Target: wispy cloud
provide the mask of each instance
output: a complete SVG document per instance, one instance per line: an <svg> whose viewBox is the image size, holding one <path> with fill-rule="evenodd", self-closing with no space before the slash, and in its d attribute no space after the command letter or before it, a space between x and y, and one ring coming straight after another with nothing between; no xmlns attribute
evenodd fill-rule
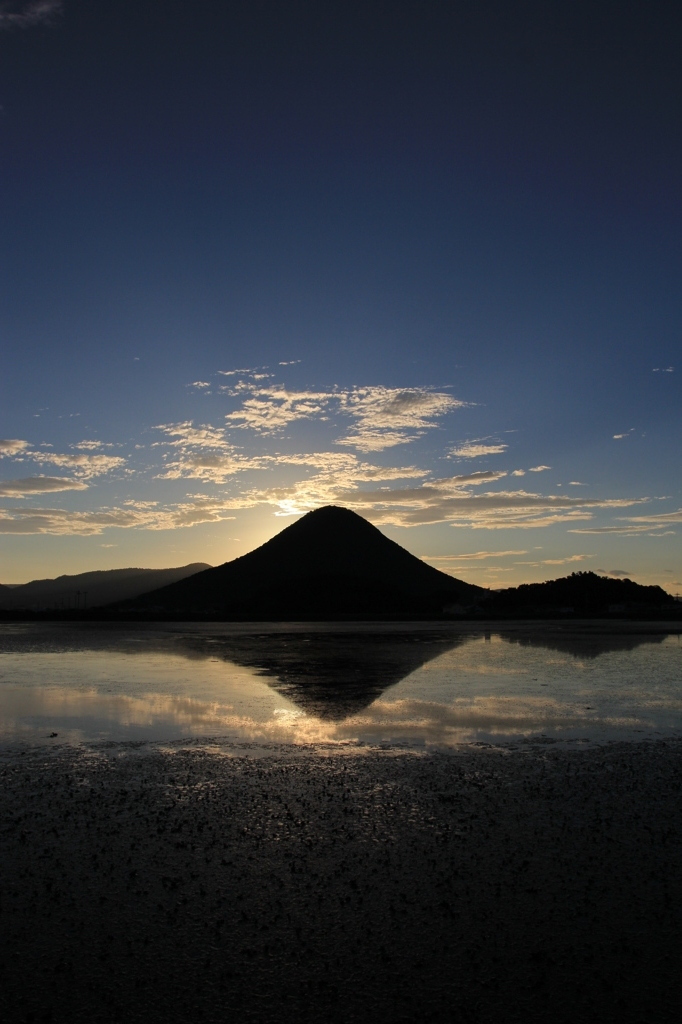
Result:
<svg viewBox="0 0 682 1024"><path fill-rule="evenodd" d="M620 534L625 535L647 533L653 537L652 531L659 531L671 526L682 523L682 508L671 512L637 516L617 517L623 525L576 529L568 532L596 534ZM670 531L665 535L670 535Z"/></svg>
<svg viewBox="0 0 682 1024"><path fill-rule="evenodd" d="M559 496L548 496L523 492L449 493L429 494L427 484L422 495L414 496L418 499L410 502L400 493L392 492L392 501L374 501L370 517L375 523L409 526L447 522L454 526L476 529L520 529L541 528L560 523L570 523L593 518L593 509L613 508L634 503L628 500L608 500L589 503L569 500Z"/></svg>
<svg viewBox="0 0 682 1024"><path fill-rule="evenodd" d="M405 465L381 465L399 461L390 453L440 427L445 437L439 454L464 460L504 454L509 447L495 435L471 438L453 445L452 434L444 434L445 418L467 405L444 389L421 387L397 388L373 385L344 388L290 388L272 381L265 366L222 372L224 384L213 392L209 404L228 399L231 403L219 426L186 419L158 424L154 443L146 445L146 467L132 461L141 445L130 442L130 459L138 482L146 473L155 498L165 494L165 502L123 502L107 497L115 506L79 513L67 510L5 509L3 521L10 532L98 533L108 528L172 529L229 518L236 510L268 505L279 516L299 515L324 504L340 504L356 510L377 524L407 527L441 523L474 529L531 529L563 524L573 532L647 533L655 537L673 531L681 513L638 516L621 514L615 521L604 517L650 499L587 498L566 487L571 495L522 489L516 478L548 471L551 467L542 463L526 469L483 471L436 477L432 453L426 466L417 458L404 459ZM17 439L0 441L0 455L65 470L64 476L37 476L4 482L0 494L6 498L37 497L55 491L84 490L93 478L125 479L132 472L119 446L88 439L72 443L67 454ZM474 571L488 571L492 563L528 556L527 550L478 551L451 558ZM200 481L211 494L189 495L179 504L168 503L179 489L153 484L157 481ZM311 430L287 431L293 423L313 423L316 442L312 451L300 442ZM558 565L588 557L570 556L523 564ZM207 381L196 380L192 386L206 392ZM574 479L569 486L578 489L586 485Z"/></svg>
<svg viewBox="0 0 682 1024"><path fill-rule="evenodd" d="M228 450L232 447L229 443L224 430L220 428L216 428L209 424L200 425L195 427L192 421L183 421L178 423L160 424L153 429L163 432L170 439L166 443L174 447L183 448L213 449Z"/></svg>
<svg viewBox="0 0 682 1024"><path fill-rule="evenodd" d="M86 490L88 485L82 481L66 478L42 476L19 479L0 481L0 497L18 498L40 494L73 490Z"/></svg>
<svg viewBox="0 0 682 1024"><path fill-rule="evenodd" d="M61 454L47 450L51 445L43 445L41 450L31 450L28 441L16 439L0 440L0 457L17 457L21 460L30 460L41 465L52 465L71 470L79 478L88 479L108 473L124 465L126 461L124 457L105 454L92 454L95 449L112 446L104 445L97 441L84 440L71 447L79 450L77 454Z"/></svg>
<svg viewBox="0 0 682 1024"><path fill-rule="evenodd" d="M364 462L352 453L317 452L312 454L278 457L278 461L291 466L307 466L314 470L313 475L296 480L293 484L287 484L261 489L254 489L247 495L254 504L268 504L276 507L278 515L297 515L327 504L343 504L345 494L359 494L361 486L372 483L386 485L386 490L379 493L389 493L388 484L393 481L418 480L428 475L427 471L415 466L387 467Z"/></svg>
<svg viewBox="0 0 682 1024"><path fill-rule="evenodd" d="M101 442L96 440L83 440L69 447L71 447L78 450L95 451L105 448L112 448L114 444ZM52 448L52 445L48 446Z"/></svg>
<svg viewBox="0 0 682 1024"><path fill-rule="evenodd" d="M673 373L674 371L674 367L672 366L667 366L669 367L661 368L654 368L652 372L657 373L657 372L668 373Z"/></svg>
<svg viewBox="0 0 682 1024"><path fill-rule="evenodd" d="M34 461L57 466L61 468L70 469L80 478L89 479L106 474L125 465L126 461L124 457L99 454L63 454L33 451L26 454Z"/></svg>
<svg viewBox="0 0 682 1024"><path fill-rule="evenodd" d="M503 443L489 444L471 441L458 445L450 450L450 455L461 458L474 458L496 454L502 454L508 449L508 445Z"/></svg>
<svg viewBox="0 0 682 1024"><path fill-rule="evenodd" d="M92 536L101 534L106 529L112 528L125 529L172 530L210 522L218 522L233 519L230 505L223 500L202 496L170 506L162 507L153 502L127 502L124 507L102 509L94 511L78 511L50 508L24 508L10 511L6 509L0 511L0 534L38 534Z"/></svg>
<svg viewBox="0 0 682 1024"><path fill-rule="evenodd" d="M0 458L5 457L12 457L20 454L30 447L29 442L18 439L0 439Z"/></svg>
<svg viewBox="0 0 682 1024"><path fill-rule="evenodd" d="M631 575L630 571L619 569L597 569L596 572L600 574L608 575L616 577L630 577Z"/></svg>
<svg viewBox="0 0 682 1024"><path fill-rule="evenodd" d="M162 471L156 474L156 479L167 480L192 479L219 484L224 483L237 474L248 470L265 468L266 462L264 458L249 458L242 455L221 455L202 452L184 452L179 456L164 463Z"/></svg>
<svg viewBox="0 0 682 1024"><path fill-rule="evenodd" d="M525 529L592 519L595 509L611 510L637 504L641 499L586 499L561 495L545 495L520 491L488 491L481 494L473 490L486 483L492 483L505 476L503 472L477 473L427 481L407 487L384 487L372 489L361 486L362 480L356 469L355 474L324 474L290 485L258 491L259 500L278 506L283 514L300 514L323 504L341 504L360 511L378 525L414 526L445 522L454 526L484 529Z"/></svg>
<svg viewBox="0 0 682 1024"><path fill-rule="evenodd" d="M518 562L515 564L533 567L562 565L585 561L593 555L577 554L561 558L549 559L544 559L536 561L524 561Z"/></svg>
<svg viewBox="0 0 682 1024"><path fill-rule="evenodd" d="M163 454L163 468L156 474L156 479L196 479L206 482L223 483L237 474L250 469L263 468L266 464L262 456L248 457L228 441L225 430L208 424L195 426L191 420L172 424L162 424L155 428L166 435L167 441L156 442L156 446L165 444L173 449L172 454Z"/></svg>
<svg viewBox="0 0 682 1024"><path fill-rule="evenodd" d="M221 375L226 377L239 376L249 376L263 369L267 369L264 367L258 367L254 368L239 368L231 370L220 370L216 372Z"/></svg>
<svg viewBox="0 0 682 1024"><path fill-rule="evenodd" d="M63 6L61 0L9 0L4 0L0 5L0 29L26 28L43 23L49 23L57 15L61 13Z"/></svg>
<svg viewBox="0 0 682 1024"><path fill-rule="evenodd" d="M380 430L359 430L355 433L335 440L336 444L353 448L366 453L381 451L417 440L419 435L402 431Z"/></svg>
<svg viewBox="0 0 682 1024"><path fill-rule="evenodd" d="M249 429L260 434L275 434L293 422L322 416L327 411L330 400L336 396L327 392L303 391L290 391L282 386L266 386L260 387L247 382L241 382L231 389L231 394L247 393L248 397L244 399L240 408L226 415L226 420L232 425L242 429Z"/></svg>
<svg viewBox="0 0 682 1024"><path fill-rule="evenodd" d="M377 451L400 444L408 443L425 432L437 426L437 420L457 409L465 407L466 403L446 393L427 388L389 388L380 386L353 389L339 394L340 410L354 420L355 424L348 435L337 440L337 443L353 446L363 451Z"/></svg>
<svg viewBox="0 0 682 1024"><path fill-rule="evenodd" d="M494 551L482 551L457 555L437 556L421 556L423 561L451 562L487 560L493 558L503 558L528 554L528 550L522 549L520 550Z"/></svg>
<svg viewBox="0 0 682 1024"><path fill-rule="evenodd" d="M365 452L378 451L410 442L436 426L438 418L466 404L446 393L427 388L392 388L374 386L327 390L291 390L282 385L258 383L260 375L251 373L249 377L221 389L228 395L242 399L239 407L226 415L228 425L263 435L276 435L292 423L308 420L331 421L334 416L351 420L352 426L346 434L337 439L335 443Z"/></svg>

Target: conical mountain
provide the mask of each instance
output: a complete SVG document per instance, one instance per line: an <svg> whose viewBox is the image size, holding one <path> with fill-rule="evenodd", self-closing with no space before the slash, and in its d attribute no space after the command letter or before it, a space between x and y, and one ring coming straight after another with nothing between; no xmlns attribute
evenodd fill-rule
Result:
<svg viewBox="0 0 682 1024"><path fill-rule="evenodd" d="M434 569L401 547L356 513L340 507L328 506L310 512L259 548L239 558L148 594L119 608L123 611L161 617L236 620L301 620L440 617L448 604L472 605L484 591Z"/></svg>

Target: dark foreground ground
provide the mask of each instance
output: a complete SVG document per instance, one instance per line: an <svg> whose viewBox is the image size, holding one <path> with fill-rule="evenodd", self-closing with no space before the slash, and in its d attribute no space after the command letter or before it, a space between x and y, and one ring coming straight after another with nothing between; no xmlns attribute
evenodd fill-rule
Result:
<svg viewBox="0 0 682 1024"><path fill-rule="evenodd" d="M1 788L0 1016L3 1021L216 1022L582 1021L657 1022L678 1020L682 907L682 744L665 742L572 751L539 745L510 753L477 750L459 756L300 752L259 758L230 757L196 748L169 753L154 748L12 753L0 756Z"/></svg>

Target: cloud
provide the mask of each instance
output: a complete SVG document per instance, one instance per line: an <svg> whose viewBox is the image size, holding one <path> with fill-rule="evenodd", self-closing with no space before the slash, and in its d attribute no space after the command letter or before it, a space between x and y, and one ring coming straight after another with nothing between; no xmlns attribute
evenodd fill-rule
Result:
<svg viewBox="0 0 682 1024"><path fill-rule="evenodd" d="M669 367L661 368L654 368L652 372L674 373L674 367L672 366L667 366Z"/></svg>
<svg viewBox="0 0 682 1024"><path fill-rule="evenodd" d="M562 522L571 523L592 519L595 509L614 509L633 505L644 499L589 499L556 495L546 495L517 491L489 491L479 494L472 489L504 477L504 472L482 472L428 481L405 487L363 488L370 474L363 479L361 466L357 465L348 471L324 473L292 485L275 487L251 493L260 501L278 506L281 514L300 514L324 504L341 504L359 511L377 525L415 526L445 522L454 526L485 529L523 529L546 526ZM396 470L393 478L407 477L406 470ZM376 474L379 467L372 467L372 472Z"/></svg>
<svg viewBox="0 0 682 1024"><path fill-rule="evenodd" d="M457 457L464 458L473 458L496 454L500 454L506 451L509 445L505 444L485 444L472 441L464 443L451 449L450 454Z"/></svg>
<svg viewBox="0 0 682 1024"><path fill-rule="evenodd" d="M523 529L548 526L557 523L592 519L592 509L618 507L636 503L632 500L596 499L592 502L555 495L534 494L523 491L503 491L474 494L469 490L433 488L426 484L421 488L415 488L410 492L394 490L382 498L373 494L366 503L372 505L372 520L376 523L408 526L447 522L454 526L478 529ZM353 504L353 496L345 495L347 502ZM356 498L355 504L366 504Z"/></svg>
<svg viewBox="0 0 682 1024"><path fill-rule="evenodd" d="M445 393L426 388L388 388L381 386L354 389L340 394L341 404L344 410L357 419L361 428L379 429L392 428L426 429L434 426L433 420L455 409L463 407L467 404Z"/></svg>
<svg viewBox="0 0 682 1024"><path fill-rule="evenodd" d="M124 457L98 454L63 454L44 452L28 452L27 454L34 462L45 463L72 470L79 478L88 479L103 475L123 466L126 461Z"/></svg>
<svg viewBox="0 0 682 1024"><path fill-rule="evenodd" d="M12 457L25 451L30 446L28 441L16 439L0 439L0 458L5 457Z"/></svg>
<svg viewBox="0 0 682 1024"><path fill-rule="evenodd" d="M113 444L101 442L96 440L82 440L82 441L71 446L75 449L82 450L87 450L94 451L103 448L112 448ZM52 448L52 445L48 446Z"/></svg>
<svg viewBox="0 0 682 1024"><path fill-rule="evenodd" d="M354 389L338 393L340 412L355 419L355 425L346 437L339 439L337 443L354 446L363 451L378 450L413 440L425 431L436 427L436 420L457 409L464 407L468 404L446 393L427 388L389 388L381 386L373 386Z"/></svg>
<svg viewBox="0 0 682 1024"><path fill-rule="evenodd" d="M518 565L524 565L534 567L557 565L563 565L578 562L582 562L594 556L591 555L579 554L562 558L550 559L545 559L537 561L524 561L515 563Z"/></svg>
<svg viewBox="0 0 682 1024"><path fill-rule="evenodd" d="M0 457L7 456L11 457L19 455L39 464L48 464L72 470L78 478L88 479L107 473L125 464L124 457L99 454L61 454L48 451L30 450L28 442L16 439L0 440ZM89 451L101 447L112 447L96 441L80 441L74 448ZM45 449L52 445L44 445Z"/></svg>
<svg viewBox="0 0 682 1024"><path fill-rule="evenodd" d="M426 471L416 466L384 467L362 461L351 453L320 452L306 455L279 456L275 459L281 464L309 466L316 471L313 475L288 484L262 489L254 489L245 495L252 504L271 504L278 509L275 515L297 515L327 504L343 504L343 496L347 493L358 494L360 485L371 483L380 484L398 480L421 479L427 475Z"/></svg>
<svg viewBox="0 0 682 1024"><path fill-rule="evenodd" d="M640 516L617 517L624 525L618 526L598 527L572 530L568 532L599 534L605 534L609 533L627 535L646 533L651 536L660 536L665 534L658 532L654 534L652 530L660 531L668 527L682 522L682 508L672 512ZM670 535L676 531L667 531L665 535Z"/></svg>
<svg viewBox="0 0 682 1024"><path fill-rule="evenodd" d="M172 529L225 519L235 510L267 505L278 516L299 515L327 503L351 507L378 525L412 526L442 523L474 529L528 529L563 524L574 532L640 532L660 537L680 520L666 516L621 516L607 527L592 526L596 513L625 509L650 499L589 499L573 492L545 494L519 488L516 478L551 469L545 464L525 469L468 472L435 479L428 470L405 459L406 465L378 465L389 457L369 454L404 445L439 427L443 418L467 405L445 390L375 386L296 390L264 379L266 367L222 372L229 379L221 389L233 402L220 426L186 420L157 424L156 439L145 454L155 460L147 471L156 480L195 480L229 493L190 495L181 504L125 502L119 507L79 513L62 510L7 510L3 521L9 532L96 533L108 528ZM29 449L28 442L14 439L0 442L0 455L15 456L70 471L62 477L35 476L27 480L7 482L0 494L13 498L62 490L85 490L90 479L112 473L119 478L128 472L125 459L106 450L119 448L89 438L72 445L69 454ZM290 440L272 441L291 423L308 420L325 427L331 450L302 451ZM450 448L451 457L466 459L504 453L509 447L494 435L465 440ZM524 556L527 551L491 551L451 557L466 566ZM240 446L234 442L248 431L257 436ZM561 564L587 556L526 564ZM175 489L163 488L160 493L176 496ZM572 487L585 486L573 479Z"/></svg>
<svg viewBox="0 0 682 1024"><path fill-rule="evenodd" d="M210 382L200 381L194 381L186 386L198 389L203 389L208 388L211 386Z"/></svg>
<svg viewBox="0 0 682 1024"><path fill-rule="evenodd" d="M281 454L265 457L268 461L282 465L291 465L308 466L317 470L324 477L336 482L336 486L358 482L380 481L423 478L428 475L427 471L415 466L386 467L360 461L356 455L344 452L328 452L324 451L304 454Z"/></svg>
<svg viewBox="0 0 682 1024"><path fill-rule="evenodd" d="M153 428L162 432L173 440L166 442L174 447L187 448L210 449L232 450L223 429L206 424L195 427L192 421L184 421L176 423L158 425Z"/></svg>
<svg viewBox="0 0 682 1024"><path fill-rule="evenodd" d="M223 521L233 519L230 505L223 500L200 496L190 500L167 507L161 507L153 502L127 502L124 507L102 509L95 511L74 511L62 509L25 508L11 511L0 509L0 533L29 535L36 534L92 536L101 534L106 529L112 528L127 529L168 530L189 527L203 523Z"/></svg>
<svg viewBox="0 0 682 1024"><path fill-rule="evenodd" d="M381 386L360 387L344 390L290 390L281 385L258 385L260 375L251 373L250 378L222 388L229 396L242 398L240 407L226 415L227 425L250 430L261 435L275 435L294 422L315 419L329 421L334 413L354 421L349 433L335 442L365 452L379 451L415 440L425 431L434 427L438 418L467 404L445 393L426 388L389 388Z"/></svg>
<svg viewBox="0 0 682 1024"><path fill-rule="evenodd" d="M37 494L73 490L86 490L88 485L81 481L72 479L55 477L40 476L20 479L0 481L0 497L18 498Z"/></svg>
<svg viewBox="0 0 682 1024"><path fill-rule="evenodd" d="M496 551L482 551L457 555L437 556L421 556L423 561L431 561L446 562L451 561L486 560L492 558L500 558L514 556L518 556L528 554L528 550L520 550Z"/></svg>
<svg viewBox="0 0 682 1024"><path fill-rule="evenodd" d="M316 471L318 475L301 483L306 489L315 488L321 497L340 485L351 487L359 482L425 477L427 472L416 467L381 467L360 461L355 454L336 452L284 453L248 455L228 442L225 431L207 424L196 428L189 420L180 423L161 425L155 429L163 431L171 440L164 442L176 449L171 460L165 457L162 471L157 474L157 479L196 479L216 483L224 483L231 477L249 470L271 470L277 467L294 466L308 467ZM253 504L259 491L245 491L247 504ZM311 508L325 502L315 500Z"/></svg>
<svg viewBox="0 0 682 1024"><path fill-rule="evenodd" d="M264 458L248 458L243 456L221 455L216 455L200 453L184 453L179 457L164 464L163 471L156 474L156 479L197 479L205 482L224 483L229 479L239 473L254 469L263 469L268 464Z"/></svg>
<svg viewBox="0 0 682 1024"><path fill-rule="evenodd" d="M365 430L336 440L335 444L351 447L364 452L381 451L402 444L406 444L418 439L419 435L405 433L397 431L387 431Z"/></svg>
<svg viewBox="0 0 682 1024"><path fill-rule="evenodd" d="M260 434L274 434L296 421L309 419L323 415L327 410L330 400L336 396L326 392L300 391L290 391L282 386L255 387L242 381L231 391L233 395L244 391L250 395L242 403L241 408L227 414L225 418L229 423L241 429L249 429Z"/></svg>
<svg viewBox="0 0 682 1024"><path fill-rule="evenodd" d="M281 361L277 365L284 366L290 366L294 365L299 364L301 363L301 359L295 359L297 360Z"/></svg>
<svg viewBox="0 0 682 1024"><path fill-rule="evenodd" d="M197 479L206 482L223 483L235 475L246 470L264 468L267 462L263 457L247 457L228 441L224 429L205 424L194 427L193 421L183 421L175 424L162 424L154 428L165 434L168 440L155 444L167 444L175 450L171 459L164 455L164 467L156 475L156 479Z"/></svg>
<svg viewBox="0 0 682 1024"><path fill-rule="evenodd" d="M577 486L581 487L584 486L588 486L587 484L582 482L576 481L569 481L569 486Z"/></svg>
<svg viewBox="0 0 682 1024"><path fill-rule="evenodd" d="M22 0L6 0L0 3L0 29L27 28L42 23L49 23L57 15L61 13L63 7L61 0Z"/></svg>
<svg viewBox="0 0 682 1024"><path fill-rule="evenodd" d="M612 569L608 570L604 569L597 569L596 572L601 574L608 575L616 577L630 577L631 575L630 571L619 569Z"/></svg>

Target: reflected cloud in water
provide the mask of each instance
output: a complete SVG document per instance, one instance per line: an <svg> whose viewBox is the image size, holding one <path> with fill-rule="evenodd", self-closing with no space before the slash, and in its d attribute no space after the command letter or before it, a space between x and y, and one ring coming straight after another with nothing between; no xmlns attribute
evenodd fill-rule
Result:
<svg viewBox="0 0 682 1024"><path fill-rule="evenodd" d="M399 626L234 627L214 625L145 629L62 630L31 628L0 632L0 732L5 740L45 741L52 730L59 734L52 742L95 740L172 740L207 736L254 744L366 743L446 748L477 741L497 742L541 735L553 738L608 738L679 733L682 728L680 689L682 650L678 636L542 629L493 631Z"/></svg>

